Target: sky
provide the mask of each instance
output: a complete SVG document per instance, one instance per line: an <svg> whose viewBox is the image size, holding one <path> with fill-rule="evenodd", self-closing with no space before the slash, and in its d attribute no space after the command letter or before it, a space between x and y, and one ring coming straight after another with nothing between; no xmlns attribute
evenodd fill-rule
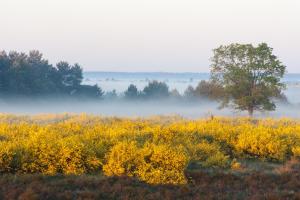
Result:
<svg viewBox="0 0 300 200"><path fill-rule="evenodd" d="M79 63L85 71L157 72L208 72L213 48L232 43L248 43L257 44L261 42L267 42L274 50L274 54L286 65L289 73L300 73L300 0L295 0L0 0L0 49L7 51L13 50L27 52L31 50L40 50L52 64L62 60L72 63Z"/></svg>

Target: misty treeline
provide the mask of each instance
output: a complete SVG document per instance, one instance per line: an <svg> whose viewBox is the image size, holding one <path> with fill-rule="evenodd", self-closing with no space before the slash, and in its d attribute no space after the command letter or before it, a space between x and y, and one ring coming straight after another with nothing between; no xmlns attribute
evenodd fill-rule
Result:
<svg viewBox="0 0 300 200"><path fill-rule="evenodd" d="M202 81L194 88L190 85L182 95L175 89L170 91L166 83L157 81L151 81L145 86L143 90L138 90L135 85L130 85L126 91L121 94L117 94L116 90L105 92L97 85L82 85L83 78L82 69L78 64L71 65L67 62L62 61L53 66L45 59L39 51L32 51L28 54L15 52L6 53L5 51L0 52L0 96L7 96L14 95L35 96L56 95L74 97L83 97L113 100L117 99L140 100L169 98L180 99L204 99L216 100L220 102L220 108L225 107L231 107L237 110L247 111L249 115L253 115L254 111L272 111L276 109L276 99L286 100L282 92L287 86L280 81L286 72L286 67L273 53L273 49L265 43L258 44L256 47L251 44L240 44L234 43L229 45L221 46L213 50L213 56L211 59L211 78L207 81Z"/></svg>
<svg viewBox="0 0 300 200"><path fill-rule="evenodd" d="M223 95L224 90L218 85L213 82L203 80L195 87L189 86L184 92L184 94L180 94L177 89L170 90L166 83L157 81L153 81L149 82L147 86L142 90L138 90L136 86L132 84L127 89L122 96L126 99L151 99L168 98L180 100L203 100L205 99L216 100L220 99Z"/></svg>
<svg viewBox="0 0 300 200"><path fill-rule="evenodd" d="M71 65L67 62L61 61L54 66L49 64L48 60L44 59L42 54L38 51L30 51L29 54L21 53L14 51L7 53L3 50L0 54L0 96L31 96L29 97L37 96L53 95L74 96L83 96L98 97L102 95L101 89L96 85L92 86L88 85L82 85L83 76L82 73L82 68L77 64Z"/></svg>
<svg viewBox="0 0 300 200"><path fill-rule="evenodd" d="M166 83L162 82L154 81L149 82L147 86L141 91L134 85L130 85L124 93L118 94L115 90L105 92L97 85L82 85L83 77L83 70L79 64L70 65L68 62L62 61L53 66L48 60L44 59L42 54L38 51L31 51L27 54L14 51L8 52L2 51L0 54L0 93L1 97L19 96L29 97L60 96L77 98L78 97L86 97L90 98L114 100L116 99L139 100L163 98L174 98L181 99L185 97L190 99L197 98L201 96L206 97L214 97L219 95L217 88L205 81L202 81L196 88L188 87L184 95L180 95L176 89L170 91Z"/></svg>

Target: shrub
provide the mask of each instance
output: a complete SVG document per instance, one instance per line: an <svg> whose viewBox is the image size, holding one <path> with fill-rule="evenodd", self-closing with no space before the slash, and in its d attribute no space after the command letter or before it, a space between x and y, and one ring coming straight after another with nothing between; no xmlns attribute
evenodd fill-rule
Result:
<svg viewBox="0 0 300 200"><path fill-rule="evenodd" d="M184 171L187 165L188 161L186 154L181 151L176 150L169 147L165 145L147 145L143 148L138 148L135 142L120 142L112 148L111 152L107 155L107 163L103 166L103 170L106 176L120 176L124 175L129 176L134 176L148 183L155 184L183 184L187 182L184 175Z"/></svg>
<svg viewBox="0 0 300 200"><path fill-rule="evenodd" d="M4 114L0 116L0 173L84 174L93 173L102 173L111 176L133 176L148 183L157 184L181 184L186 182L184 171L187 165L196 167L219 168L234 167L235 160L239 160L243 158L248 158L282 162L289 160L291 156L299 157L300 135L300 124L298 120L284 119L279 120L269 119L231 118L220 118L193 120L189 120L178 117L154 117L146 119L107 118L85 115L70 115L22 116L18 117Z"/></svg>
<svg viewBox="0 0 300 200"><path fill-rule="evenodd" d="M16 148L14 143L5 141L3 142L0 141L0 173L6 172L10 172L15 169L13 169L13 163L15 151L14 152L15 148Z"/></svg>
<svg viewBox="0 0 300 200"><path fill-rule="evenodd" d="M199 162L201 166L206 167L219 167L224 168L229 166L229 156L226 156L221 150L220 146L216 143L210 143L206 141L202 141L201 143L194 145L192 149L191 148L192 160L198 162Z"/></svg>
<svg viewBox="0 0 300 200"><path fill-rule="evenodd" d="M124 141L126 142L120 142L114 146L106 157L107 161L107 162L103 167L103 171L105 175L110 176L120 176L124 175L131 176L135 176L139 167L144 164L144 161L141 155L142 155L135 142L128 142Z"/></svg>
<svg viewBox="0 0 300 200"><path fill-rule="evenodd" d="M291 147L285 139L280 137L280 135L270 130L263 128L259 129L252 130L254 131L241 133L238 137L238 140L235 146L238 152L249 157L259 158L262 159L283 161L288 158L289 151Z"/></svg>
<svg viewBox="0 0 300 200"><path fill-rule="evenodd" d="M296 146L298 147L294 147L292 150L294 156L300 158L300 146Z"/></svg>
<svg viewBox="0 0 300 200"><path fill-rule="evenodd" d="M138 177L142 180L146 181L147 183L154 184L184 184L187 182L184 173L184 171L188 165L189 159L187 155L182 147L171 147L167 145L146 145L144 149L143 149L145 164L141 166L141 167L138 171Z"/></svg>

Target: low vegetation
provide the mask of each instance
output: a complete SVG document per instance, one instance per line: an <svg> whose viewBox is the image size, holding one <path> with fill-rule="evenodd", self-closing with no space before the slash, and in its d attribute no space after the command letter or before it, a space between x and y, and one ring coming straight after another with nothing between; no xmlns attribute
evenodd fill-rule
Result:
<svg viewBox="0 0 300 200"><path fill-rule="evenodd" d="M190 178L186 176L185 171L210 170L240 170L244 167L243 160L251 160L269 163L282 164L294 157L300 157L300 122L292 119L283 119L277 120L271 119L235 118L215 118L195 120L188 120L177 117L162 117L130 119L124 118L107 118L85 115L66 115L19 116L5 115L0 115L0 174L25 174L40 173L46 175L53 175L62 174L66 175L103 174L107 176L126 176L135 178L150 184L166 184L183 185L188 183Z"/></svg>
<svg viewBox="0 0 300 200"><path fill-rule="evenodd" d="M226 199L230 200L235 199L248 200L259 199L274 200L281 199L300 199L300 162L292 161L283 166L284 170L279 172L270 173L256 172L242 174L218 172L211 173L199 171L195 172L186 172L186 176L190 178L187 185L161 185L147 184L134 178L124 176L104 177L101 175L83 175L77 176L71 175L67 176L57 175L53 176L37 175L4 175L0 177L0 199L21 199L25 200L40 199L114 199L147 199L151 200L180 199Z"/></svg>

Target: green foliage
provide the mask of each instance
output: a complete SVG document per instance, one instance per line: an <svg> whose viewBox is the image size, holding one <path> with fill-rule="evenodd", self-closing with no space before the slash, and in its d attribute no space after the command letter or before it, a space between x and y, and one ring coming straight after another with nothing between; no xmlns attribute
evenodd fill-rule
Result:
<svg viewBox="0 0 300 200"><path fill-rule="evenodd" d="M76 96L83 97L92 97L97 98L102 97L104 93L101 88L97 85L89 86L91 85L80 85L77 90L76 92Z"/></svg>
<svg viewBox="0 0 300 200"><path fill-rule="evenodd" d="M124 94L126 99L135 99L139 97L139 95L140 95L138 90L136 86L132 84L130 85L129 86L127 90L126 90Z"/></svg>
<svg viewBox="0 0 300 200"><path fill-rule="evenodd" d="M168 97L169 95L169 89L166 83L162 82L154 81L150 82L149 83L143 90L143 94L145 98L159 98Z"/></svg>
<svg viewBox="0 0 300 200"><path fill-rule="evenodd" d="M75 89L77 89L80 85L82 81L83 77L82 75L82 71L81 67L77 64L76 64L73 66L69 65L69 63L65 62L59 62L56 66L58 70L58 73L59 81L61 89L67 89L69 93L70 92Z"/></svg>
<svg viewBox="0 0 300 200"><path fill-rule="evenodd" d="M205 99L218 100L223 98L224 94L224 90L222 86L218 83L214 81L209 81L201 80L198 85L194 88L191 86L188 87L185 91L184 96L189 99L194 99L201 98Z"/></svg>
<svg viewBox="0 0 300 200"><path fill-rule="evenodd" d="M195 145L190 149L192 156L192 160L198 162L203 167L219 167L223 168L228 167L229 163L229 156L226 156L221 150L220 146L216 143L209 143L205 141Z"/></svg>
<svg viewBox="0 0 300 200"><path fill-rule="evenodd" d="M97 86L91 86L81 85L83 77L82 72L82 68L77 64L73 65L73 66L66 62L59 62L55 67L49 64L48 60L44 59L42 54L38 51L30 51L29 54L15 52L13 51L8 54L3 51L0 54L0 93L6 95L38 96L45 95L51 95L60 94L68 96L83 96L98 97L103 95L102 90Z"/></svg>
<svg viewBox="0 0 300 200"><path fill-rule="evenodd" d="M109 91L104 94L104 98L110 100L116 100L118 97L118 95L115 89L111 90L113 91Z"/></svg>
<svg viewBox="0 0 300 200"><path fill-rule="evenodd" d="M214 55L212 58L211 72L212 80L224 87L224 98L222 98L222 106L231 106L236 109L248 111L251 116L255 110L261 111L266 110L274 110L276 107L273 99L280 96L281 92L286 86L280 81L284 74L285 74L286 68L277 58L273 53L271 48L266 43L262 43L255 47L250 44L231 44L227 46L221 46L214 50Z"/></svg>
<svg viewBox="0 0 300 200"><path fill-rule="evenodd" d="M201 97L207 98L210 99L217 100L221 99L224 95L224 91L223 86L214 81L208 81L202 80L197 86L195 89L195 93Z"/></svg>
<svg viewBox="0 0 300 200"><path fill-rule="evenodd" d="M184 92L184 97L189 98L187 99L192 99L196 97L196 93L194 88L193 88L190 84Z"/></svg>

